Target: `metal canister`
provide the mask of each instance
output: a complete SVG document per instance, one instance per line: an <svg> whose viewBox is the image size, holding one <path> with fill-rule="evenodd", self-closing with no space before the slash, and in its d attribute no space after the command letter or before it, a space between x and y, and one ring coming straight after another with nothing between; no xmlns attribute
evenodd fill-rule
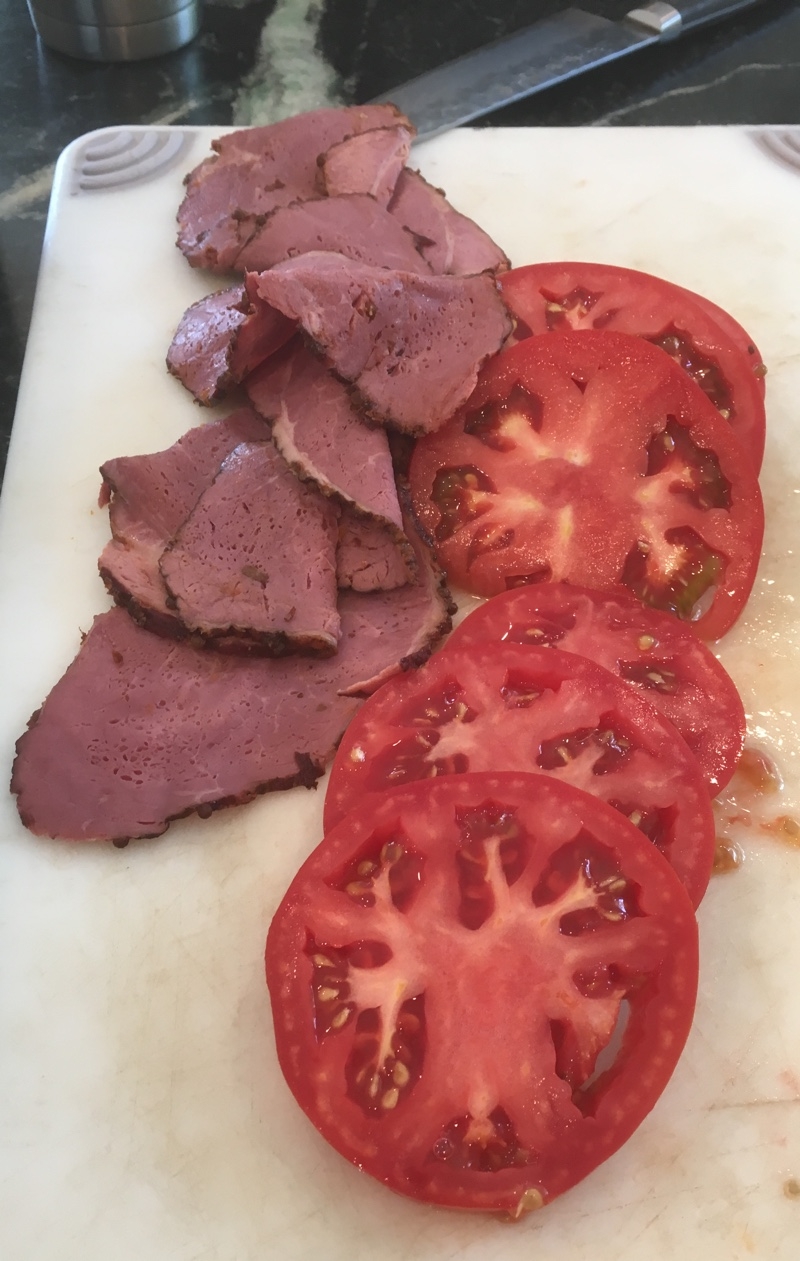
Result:
<svg viewBox="0 0 800 1261"><path fill-rule="evenodd" d="M43 42L54 50L77 58L111 62L139 60L173 51L185 45L195 37L199 30L201 0L27 0L34 25Z"/></svg>

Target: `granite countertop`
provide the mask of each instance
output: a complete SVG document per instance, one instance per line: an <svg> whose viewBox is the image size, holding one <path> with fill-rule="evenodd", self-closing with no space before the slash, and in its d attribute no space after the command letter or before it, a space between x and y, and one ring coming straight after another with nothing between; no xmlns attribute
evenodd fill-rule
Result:
<svg viewBox="0 0 800 1261"><path fill-rule="evenodd" d="M533 6L520 0L499 0L490 8L481 0L404 0L206 0L200 36L184 50L145 62L113 65L76 61L46 49L38 40L23 3L19 0L0 12L0 100L5 133L0 162L0 469L4 462L31 311L54 164L62 148L80 134L102 126L133 124L257 125L318 105L365 101L422 72L567 6L546 0ZM800 124L800 5L782 0L763 0L757 6L714 25L592 72L488 116L484 122L497 126ZM621 17L631 4L612 0L589 0L584 7L603 16Z"/></svg>

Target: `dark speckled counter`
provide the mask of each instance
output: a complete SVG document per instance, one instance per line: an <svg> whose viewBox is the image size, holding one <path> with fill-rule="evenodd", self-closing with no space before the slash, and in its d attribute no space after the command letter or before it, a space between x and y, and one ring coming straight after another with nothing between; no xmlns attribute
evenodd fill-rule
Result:
<svg viewBox="0 0 800 1261"><path fill-rule="evenodd" d="M4 132L0 155L0 368L1 464L10 430L35 285L54 163L63 147L81 133L100 127L130 123L236 125L264 122L322 104L368 100L411 77L567 6L518 0L436 0L269 0L206 4L200 37L182 51L146 62L115 66L76 61L46 50L37 39L22 0L0 10L0 110ZM506 126L800 124L800 6L781 0L766 0L752 9L667 45L649 49L488 116L487 124ZM584 6L604 16L620 17L631 4L597 0Z"/></svg>

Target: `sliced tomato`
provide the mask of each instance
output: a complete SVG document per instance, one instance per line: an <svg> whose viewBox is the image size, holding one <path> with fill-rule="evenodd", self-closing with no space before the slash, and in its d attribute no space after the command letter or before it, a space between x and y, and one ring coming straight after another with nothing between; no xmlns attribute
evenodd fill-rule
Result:
<svg viewBox="0 0 800 1261"><path fill-rule="evenodd" d="M622 1145L654 1105L673 1071L690 1028L697 985L697 934L691 903L668 865L636 829L599 800L547 777L480 773L407 786L365 801L322 841L295 877L274 918L267 939L266 963L279 1063L300 1107L338 1152L391 1189L429 1203L522 1216L570 1188Z"/></svg>
<svg viewBox="0 0 800 1261"><path fill-rule="evenodd" d="M763 457L765 434L764 388L766 369L754 341L734 318L704 297L646 273L614 266L576 262L539 263L510 271L499 278L502 293L516 321L515 339L552 331L607 329L637 335L665 350L703 390L743 443L758 471Z"/></svg>
<svg viewBox="0 0 800 1261"><path fill-rule="evenodd" d="M479 644L444 649L418 672L390 681L366 702L349 727L335 757L325 800L324 823L327 831L358 805L363 796L401 783L475 771L508 770L549 774L602 798L635 823L667 857L686 886L695 906L703 896L713 865L714 823L708 791L697 760L674 728L633 689L593 662L559 650L508 644L499 653L495 644Z"/></svg>
<svg viewBox="0 0 800 1261"><path fill-rule="evenodd" d="M516 586L557 579L603 590L623 584L645 603L692 621L701 637L714 640L730 628L743 608L755 578L763 532L763 510L756 474L741 446L703 394L663 352L639 338L619 333L576 332L535 336L499 354L486 366L468 403L441 430L416 442L409 473L414 510L453 583L485 597Z"/></svg>
<svg viewBox="0 0 800 1261"><path fill-rule="evenodd" d="M518 588L494 597L475 609L448 638L447 649L479 643L520 644L555 647L591 659L641 691L645 699L674 724L698 760L713 797L730 781L743 748L746 725L743 705L735 685L719 661L690 628L672 616L644 606L623 588L608 594L558 582Z"/></svg>

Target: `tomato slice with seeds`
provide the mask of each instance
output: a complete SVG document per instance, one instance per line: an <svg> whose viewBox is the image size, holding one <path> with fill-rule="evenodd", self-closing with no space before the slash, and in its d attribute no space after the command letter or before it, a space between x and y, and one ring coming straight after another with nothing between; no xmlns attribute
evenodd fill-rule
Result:
<svg viewBox="0 0 800 1261"><path fill-rule="evenodd" d="M555 647L591 659L641 691L643 697L676 727L699 761L712 797L730 781L743 749L746 725L743 705L735 685L720 662L689 627L667 614L646 608L627 591L599 592L562 583L543 583L498 594L471 612L448 638L447 649L481 643L512 644Z"/></svg>
<svg viewBox="0 0 800 1261"><path fill-rule="evenodd" d="M350 725L334 759L324 807L324 827L329 831L365 797L403 783L479 771L506 770L551 775L604 799L635 824L672 863L696 906L704 895L714 860L714 822L708 790L697 760L673 726L629 686L593 662L562 650L505 644L500 654L492 643L446 647L417 672L391 680L367 700Z"/></svg>
<svg viewBox="0 0 800 1261"><path fill-rule="evenodd" d="M625 1142L654 1105L673 1072L690 1028L697 986L697 931L690 901L670 867L633 826L596 798L547 777L509 774L473 774L406 786L368 799L326 836L295 877L270 926L265 955L278 1058L290 1089L311 1121L341 1155L396 1192L433 1204L522 1216L575 1185Z"/></svg>
<svg viewBox="0 0 800 1261"><path fill-rule="evenodd" d="M475 594L489 596L510 588L550 580L603 589L626 585L641 601L692 622L703 639L719 638L735 622L753 586L763 533L763 508L754 468L731 431L696 385L659 349L623 333L573 332L533 337L499 354L485 367L469 402L440 430L416 442L409 473L414 511L452 582Z"/></svg>
<svg viewBox="0 0 800 1261"><path fill-rule="evenodd" d="M498 278L503 296L516 321L516 341L542 332L605 329L637 335L665 350L703 390L740 439L758 471L762 463L765 435L764 389L766 369L755 343L733 317L704 297L646 273L620 267L576 262L540 263L515 269Z"/></svg>

